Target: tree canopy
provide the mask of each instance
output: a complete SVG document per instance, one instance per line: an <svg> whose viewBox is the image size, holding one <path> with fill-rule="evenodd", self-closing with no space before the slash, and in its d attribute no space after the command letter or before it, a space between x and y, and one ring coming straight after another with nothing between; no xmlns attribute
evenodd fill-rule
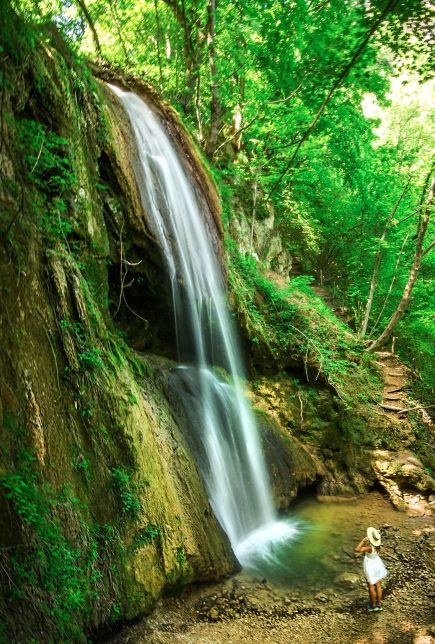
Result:
<svg viewBox="0 0 435 644"><path fill-rule="evenodd" d="M382 332L389 329L382 342L397 336L397 350L429 381L434 326L433 247L434 229L432 207L434 81L432 77L434 32L428 0L373 0L369 2L342 0L143 0L14 0L14 9L51 39L53 24L77 55L106 61L149 80L179 111L231 194L241 199L246 218L262 217L273 210L284 246L302 261L303 271L334 291L351 311L353 326L373 348ZM403 310L390 329L389 325L401 305ZM411 271L415 278L409 290Z"/></svg>

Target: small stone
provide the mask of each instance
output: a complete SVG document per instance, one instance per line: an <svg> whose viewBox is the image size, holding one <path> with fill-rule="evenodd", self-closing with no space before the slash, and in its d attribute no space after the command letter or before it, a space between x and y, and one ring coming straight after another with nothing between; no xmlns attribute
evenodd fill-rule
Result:
<svg viewBox="0 0 435 644"><path fill-rule="evenodd" d="M208 614L211 621L217 621L219 618L219 612L216 607L212 607L209 612Z"/></svg>

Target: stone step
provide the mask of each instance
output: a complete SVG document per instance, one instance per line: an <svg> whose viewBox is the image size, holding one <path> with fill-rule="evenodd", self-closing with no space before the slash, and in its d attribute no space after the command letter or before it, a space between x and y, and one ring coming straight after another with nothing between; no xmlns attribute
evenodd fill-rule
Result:
<svg viewBox="0 0 435 644"><path fill-rule="evenodd" d="M405 395L403 391L403 393L397 393L385 392L383 395L384 400L403 400L405 399Z"/></svg>

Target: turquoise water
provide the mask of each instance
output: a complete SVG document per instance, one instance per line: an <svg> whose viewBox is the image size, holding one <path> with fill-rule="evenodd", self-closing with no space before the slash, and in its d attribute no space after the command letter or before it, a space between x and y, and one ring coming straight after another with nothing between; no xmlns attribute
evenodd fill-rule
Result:
<svg viewBox="0 0 435 644"><path fill-rule="evenodd" d="M289 515L281 521L291 523L294 529L290 539L269 544L267 556L260 552L258 557L250 557L248 566L245 566L245 573L260 579L266 579L278 586L293 587L310 586L320 588L333 585L334 578L344 572L362 573L362 559L354 556L354 548L365 534L367 525L378 525L380 516L375 506L362 499L346 502L319 502L313 499L307 499L296 504Z"/></svg>

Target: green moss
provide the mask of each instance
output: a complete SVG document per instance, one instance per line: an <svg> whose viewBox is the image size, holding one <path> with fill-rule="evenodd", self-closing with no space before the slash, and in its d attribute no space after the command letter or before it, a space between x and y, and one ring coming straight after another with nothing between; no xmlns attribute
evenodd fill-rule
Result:
<svg viewBox="0 0 435 644"><path fill-rule="evenodd" d="M8 603L27 602L39 617L47 632L54 637L70 640L81 635L83 622L91 609L96 588L91 573L97 558L96 546L88 533L88 542L81 550L64 535L58 511L75 512L78 501L66 486L57 493L42 482L35 468L35 459L31 453L22 451L20 455L18 464L13 472L1 477L0 484L20 519L24 529L31 529L31 538L24 548L17 546L12 549L8 562L14 583L9 589L6 599Z"/></svg>
<svg viewBox="0 0 435 644"><path fill-rule="evenodd" d="M229 248L230 265L229 282L236 299L237 310L252 343L261 347L266 356L272 354L278 365L289 360L299 361L306 371L310 370L315 381L320 377L334 388L341 400L350 408L362 403L377 401L380 380L369 356L365 353L363 344L333 313L309 286L307 277L296 278L289 281L285 287L280 287L262 275L253 259L242 255L230 243Z"/></svg>

